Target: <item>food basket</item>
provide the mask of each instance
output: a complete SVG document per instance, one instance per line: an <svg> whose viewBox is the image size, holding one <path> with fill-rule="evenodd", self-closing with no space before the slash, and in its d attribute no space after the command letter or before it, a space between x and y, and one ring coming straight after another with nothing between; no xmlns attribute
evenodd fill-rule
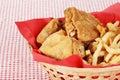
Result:
<svg viewBox="0 0 120 80"><path fill-rule="evenodd" d="M80 68L66 67L57 65L53 65L45 63L40 62L40 63L42 67L46 73L50 78L52 80L120 80L120 66L105 68Z"/></svg>
<svg viewBox="0 0 120 80"><path fill-rule="evenodd" d="M49 77L51 80L120 80L120 66L116 66L104 68L77 68L69 67L58 65L49 64L44 62L40 62L40 64L44 71ZM31 53L32 49L31 44L30 46L29 44L30 51Z"/></svg>
<svg viewBox="0 0 120 80"><path fill-rule="evenodd" d="M120 80L120 67L119 65L115 66L101 67L83 67L83 68L79 66L80 67L76 66L77 65L71 66L72 63L75 64L75 62L70 62L70 60L68 60L66 64L58 64L56 60L50 58L37 52L38 48L38 47L36 46L40 44L36 44L36 39L35 41L36 36L42 29L52 18L45 18L43 19L36 19L20 22L16 22L16 26L17 25L19 30L24 37L29 43L30 45L30 49L33 55L34 60L39 62L42 67L47 75L49 76L51 80ZM107 23L108 22L113 22L117 20L120 20L120 12L117 11L120 11L120 3L117 3L100 12L93 12L92 15L93 15L99 19L103 24L103 25ZM42 28L38 28L41 26L42 26ZM65 62L65 61L66 60L62 61ZM103 17L104 14L104 19Z"/></svg>

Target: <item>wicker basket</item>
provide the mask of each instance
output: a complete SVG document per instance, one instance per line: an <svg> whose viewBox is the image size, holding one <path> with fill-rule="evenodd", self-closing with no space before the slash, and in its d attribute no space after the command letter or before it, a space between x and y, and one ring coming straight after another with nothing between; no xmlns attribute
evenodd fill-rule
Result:
<svg viewBox="0 0 120 80"><path fill-rule="evenodd" d="M41 65L45 72L50 78L52 80L120 80L120 66L117 66L105 68L78 68L68 67L56 65L49 64L40 62Z"/></svg>
<svg viewBox="0 0 120 80"><path fill-rule="evenodd" d="M42 62L40 62L40 64L45 72L49 77L51 80L120 80L120 66L116 66L103 68L76 68L63 66L50 64ZM32 48L29 43L29 48L31 53Z"/></svg>
<svg viewBox="0 0 120 80"><path fill-rule="evenodd" d="M42 62L40 62L40 64L45 72L49 77L51 80L120 80L120 66L116 66L104 68L76 68L63 66L50 64ZM29 46L31 52L32 49L32 48L33 47Z"/></svg>

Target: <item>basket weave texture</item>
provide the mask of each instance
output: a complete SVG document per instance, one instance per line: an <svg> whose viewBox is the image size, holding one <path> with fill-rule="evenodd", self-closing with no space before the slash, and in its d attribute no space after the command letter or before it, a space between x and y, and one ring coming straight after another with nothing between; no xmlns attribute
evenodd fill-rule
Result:
<svg viewBox="0 0 120 80"><path fill-rule="evenodd" d="M77 68L62 66L49 64L47 63L40 62L41 65L45 72L50 78L52 80L120 80L120 66L109 67L105 68Z"/></svg>

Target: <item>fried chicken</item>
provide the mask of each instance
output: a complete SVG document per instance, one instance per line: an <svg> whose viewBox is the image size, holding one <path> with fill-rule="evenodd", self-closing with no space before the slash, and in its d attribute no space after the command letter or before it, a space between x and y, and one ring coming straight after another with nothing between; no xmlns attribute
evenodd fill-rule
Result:
<svg viewBox="0 0 120 80"><path fill-rule="evenodd" d="M87 41L91 41L98 37L99 37L99 33L96 28L97 25L101 23L95 18L95 17L90 14L83 11L77 10L76 8L72 7L70 8L69 8L64 11L65 19L65 29L68 35L72 37L74 36L75 37L80 40L84 42L85 40L85 42Z"/></svg>
<svg viewBox="0 0 120 80"><path fill-rule="evenodd" d="M42 44L46 39L48 36L57 31L61 28L61 23L63 22L59 19L55 18L51 20L42 30L38 35L36 41L37 39L37 42Z"/></svg>
<svg viewBox="0 0 120 80"><path fill-rule="evenodd" d="M64 59L72 55L72 41L70 37L65 35L65 31L64 30L60 30L52 34L44 41L42 45L39 49L39 51L40 51L44 54L54 58L57 59L61 59L59 60Z"/></svg>

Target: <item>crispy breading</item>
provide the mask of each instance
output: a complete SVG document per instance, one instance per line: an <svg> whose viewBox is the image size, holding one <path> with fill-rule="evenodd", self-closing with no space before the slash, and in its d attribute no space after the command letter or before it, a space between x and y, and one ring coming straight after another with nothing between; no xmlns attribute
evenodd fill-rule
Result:
<svg viewBox="0 0 120 80"><path fill-rule="evenodd" d="M61 20L56 18L55 18L51 20L42 30L38 35L37 38L37 42L42 44L48 36L57 31L61 28L60 24L61 26Z"/></svg>
<svg viewBox="0 0 120 80"><path fill-rule="evenodd" d="M85 50L84 45L81 41L74 38L70 38L72 39L72 46L73 44L72 48L73 50L72 49L73 53L73 54L77 54L81 56L82 57L86 56L85 55Z"/></svg>
<svg viewBox="0 0 120 80"><path fill-rule="evenodd" d="M99 37L99 33L96 28L97 25L101 23L95 18L95 17L90 14L83 11L77 10L76 8L73 7L69 8L64 11L65 19L65 28L68 35L71 36L70 34L72 34L70 33L76 31L75 35L77 35L77 38L83 41L91 41L98 37Z"/></svg>
<svg viewBox="0 0 120 80"><path fill-rule="evenodd" d="M66 36L64 31L62 30L59 31L52 34L44 41L42 45L39 49L42 53L47 55L56 59L61 59L59 60L64 59L72 55L72 39L68 36Z"/></svg>

